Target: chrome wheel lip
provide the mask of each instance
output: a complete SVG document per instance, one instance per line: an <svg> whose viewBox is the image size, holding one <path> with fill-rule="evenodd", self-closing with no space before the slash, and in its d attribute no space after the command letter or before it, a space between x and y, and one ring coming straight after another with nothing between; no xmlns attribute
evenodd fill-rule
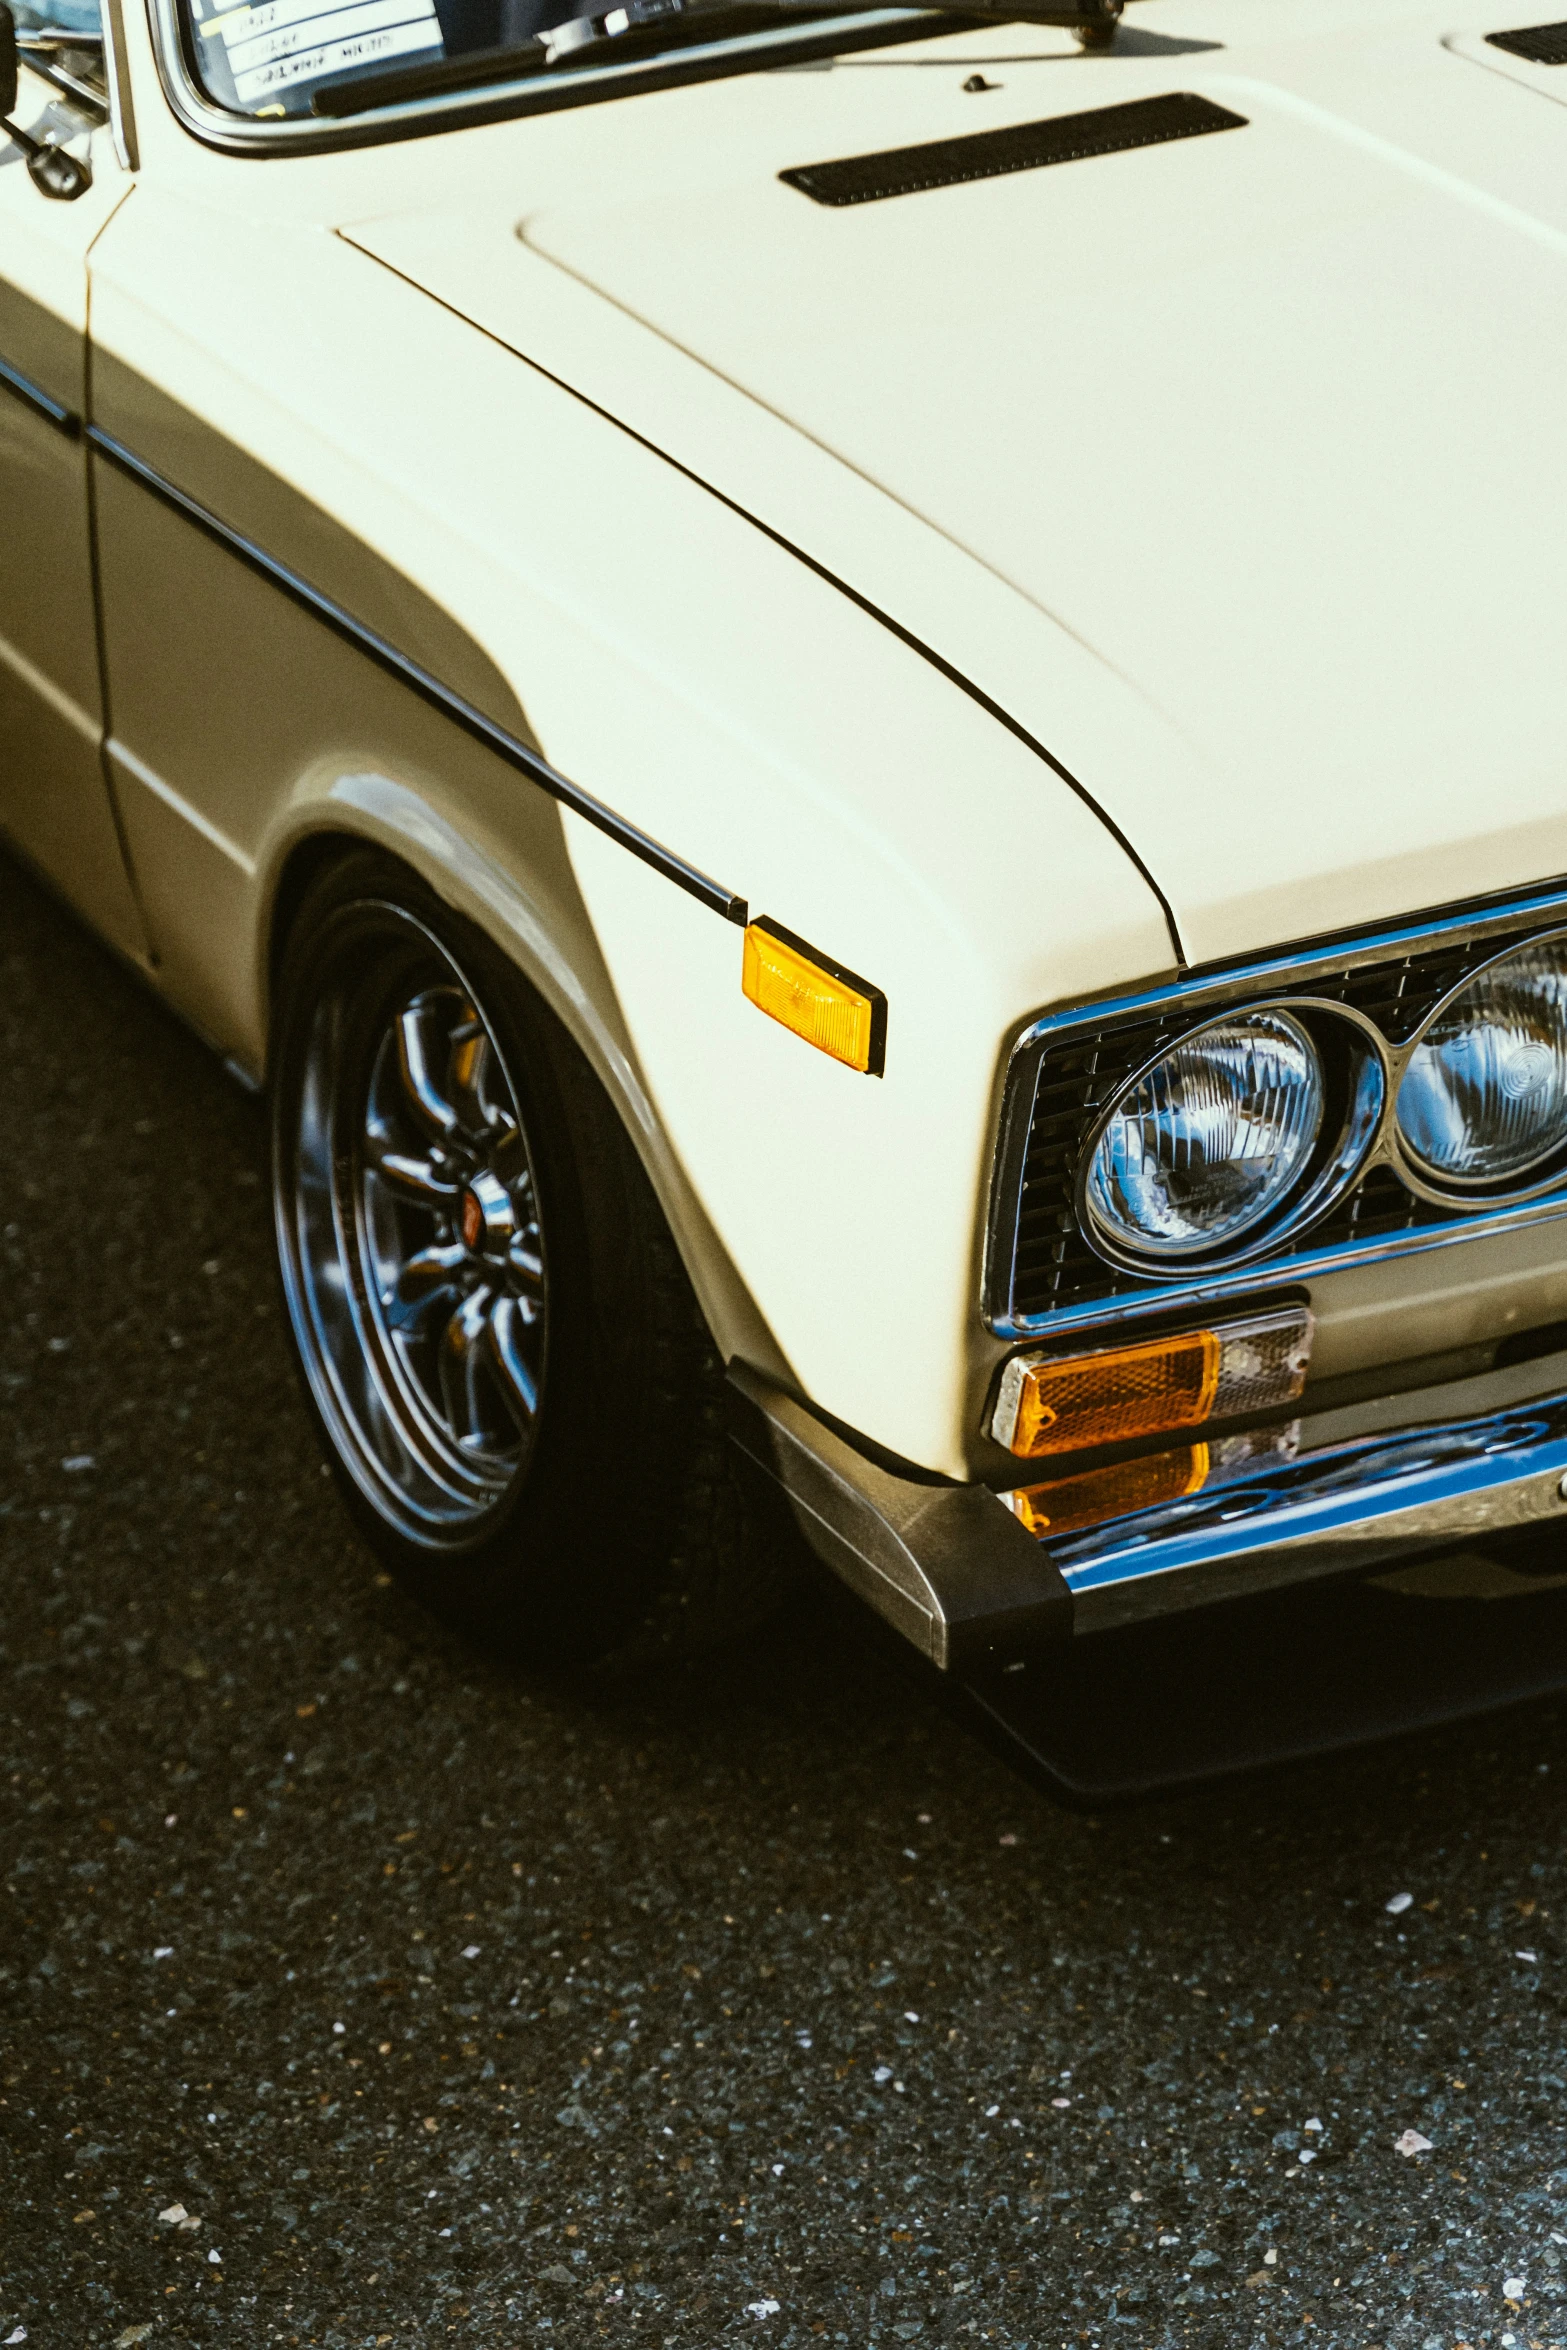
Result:
<svg viewBox="0 0 1567 2350"><path fill-rule="evenodd" d="M534 1453L546 1386L549 1327L547 1250L539 1215L536 1159L524 1120L521 1093L482 995L451 948L425 923L391 900L363 900L340 909L316 948L317 991L292 1041L292 1065L281 1070L274 1187L284 1291L307 1379L341 1464L389 1530L424 1550L469 1550L492 1535L520 1488ZM431 1009L463 1012L448 1028L449 1067L431 1068ZM468 1247L461 1232L465 1193L477 1208L478 1246ZM459 1046L469 1055L460 1086L452 1082ZM367 933L379 935L381 953L366 957Z"/></svg>

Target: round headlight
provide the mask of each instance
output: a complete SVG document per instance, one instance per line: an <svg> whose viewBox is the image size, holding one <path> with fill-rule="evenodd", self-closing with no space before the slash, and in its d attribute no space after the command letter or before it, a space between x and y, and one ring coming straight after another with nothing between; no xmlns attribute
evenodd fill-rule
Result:
<svg viewBox="0 0 1567 2350"><path fill-rule="evenodd" d="M1423 1170L1438 1181L1499 1183L1519 1180L1567 1143L1567 942L1559 939L1521 950L1486 969L1443 1010L1412 1054L1397 1094L1397 1125L1405 1147Z"/></svg>
<svg viewBox="0 0 1567 2350"><path fill-rule="evenodd" d="M1186 1039L1132 1084L1114 1105L1092 1153L1083 1194L1090 1224L1119 1248L1152 1257L1186 1256L1234 1241L1257 1226L1281 1203L1310 1160L1324 1116L1324 1084L1318 1053L1305 1029L1289 1016L1271 1009L1224 1018Z"/></svg>

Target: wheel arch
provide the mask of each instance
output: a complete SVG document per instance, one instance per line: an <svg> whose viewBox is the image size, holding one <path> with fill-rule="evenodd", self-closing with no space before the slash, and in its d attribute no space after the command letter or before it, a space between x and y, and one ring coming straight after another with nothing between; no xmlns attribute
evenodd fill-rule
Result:
<svg viewBox="0 0 1567 2350"><path fill-rule="evenodd" d="M347 856L372 848L390 856L505 955L560 1022L608 1097L650 1181L720 1353L726 1361L740 1357L795 1388L799 1382L674 1151L647 1084L585 906L572 883L565 907L560 888L537 889L484 853L420 793L385 776L340 777L327 800L300 814L258 876L257 984L264 1063L269 1070L273 1014L287 946L306 896L319 875ZM570 875L562 841L561 867Z"/></svg>

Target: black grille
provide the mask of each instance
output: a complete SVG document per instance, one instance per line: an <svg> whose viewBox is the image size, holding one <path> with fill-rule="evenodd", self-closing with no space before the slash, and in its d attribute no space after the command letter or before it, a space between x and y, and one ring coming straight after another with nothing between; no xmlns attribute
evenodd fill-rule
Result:
<svg viewBox="0 0 1567 2350"><path fill-rule="evenodd" d="M1042 1047L1021 1175L1012 1310L1017 1318L1041 1315L1076 1305L1149 1294L1154 1285L1107 1265L1080 1235L1073 1202L1082 1152L1098 1119L1133 1073L1192 1025L1223 1010L1222 1000L1199 1006L1186 998L1143 1020L1075 1031ZM1326 972L1273 987L1262 984L1248 990L1249 1000L1313 996L1343 1003L1370 1017L1392 1044L1406 1043L1444 994L1506 942L1468 939L1375 965ZM1379 1168L1310 1230L1312 1247L1383 1236L1449 1220L1449 1212L1419 1203L1389 1170Z"/></svg>
<svg viewBox="0 0 1567 2350"><path fill-rule="evenodd" d="M1486 36L1488 44L1529 61L1551 66L1567 64L1567 23L1555 23L1495 33Z"/></svg>
<svg viewBox="0 0 1567 2350"><path fill-rule="evenodd" d="M778 177L823 205L841 207L960 184L1076 160L1081 160L1245 126L1247 119L1192 93L1171 94L915 146L784 170Z"/></svg>

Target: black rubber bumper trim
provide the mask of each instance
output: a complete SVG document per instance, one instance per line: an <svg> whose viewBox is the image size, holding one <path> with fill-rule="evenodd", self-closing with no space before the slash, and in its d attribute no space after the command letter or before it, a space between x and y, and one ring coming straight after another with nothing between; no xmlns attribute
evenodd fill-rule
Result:
<svg viewBox="0 0 1567 2350"><path fill-rule="evenodd" d="M960 1720L1059 1802L1092 1811L1247 1773L1317 1761L1381 1740L1428 1731L1567 1690L1567 1590L1551 1587L1550 1569L1563 1566L1559 1534L1446 1546L1446 1556L1477 1549L1541 1578L1541 1588L1508 1598L1415 1597L1360 1574L1200 1609L1153 1624L1081 1638L1009 1672L982 1671L938 1687Z"/></svg>
<svg viewBox="0 0 1567 2350"><path fill-rule="evenodd" d="M730 1366L731 1441L787 1498L800 1531L819 1558L932 1664L949 1673L997 1671L1071 1636L1073 1604L1069 1588L1044 1550L988 1488L903 1476L868 1459L796 1400L744 1365Z"/></svg>
<svg viewBox="0 0 1567 2350"><path fill-rule="evenodd" d="M880 1622L856 1613L942 1706L1056 1800L1089 1811L1166 1794L1231 1775L1321 1759L1380 1739L1426 1731L1567 1690L1567 1544L1557 1522L1452 1531L1395 1546L1346 1546L1342 1566L1323 1580L1240 1594L1136 1625L1075 1636L1075 1600L1058 1567L991 1491L873 1460L797 1399L738 1363L730 1366L730 1442L784 1499L811 1549ZM1508 1595L1468 1594L1477 1560ZM1448 1574L1431 1586L1426 1569L1443 1562L1459 1570L1456 1596Z"/></svg>

